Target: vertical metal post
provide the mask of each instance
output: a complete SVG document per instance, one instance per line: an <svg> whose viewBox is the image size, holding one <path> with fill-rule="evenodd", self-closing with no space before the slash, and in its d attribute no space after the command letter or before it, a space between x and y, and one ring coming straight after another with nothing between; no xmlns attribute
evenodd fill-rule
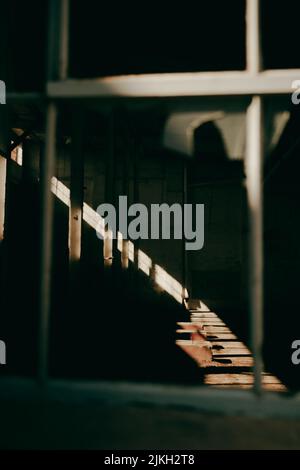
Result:
<svg viewBox="0 0 300 470"><path fill-rule="evenodd" d="M258 96L253 97L247 113L247 139L246 162L246 178L249 218L249 296L251 319L251 337L252 349L254 360L254 388L257 393L262 392L261 374L263 371L262 348L263 344L263 193L262 174L263 152L262 111L262 99Z"/></svg>
<svg viewBox="0 0 300 470"><path fill-rule="evenodd" d="M57 109L55 103L49 103L47 108L46 135L45 149L42 174L41 179L42 218L41 231L41 263L40 270L41 274L40 283L40 295L39 302L40 320L38 342L38 377L41 384L45 385L47 380L48 372L49 327L49 323L51 299L51 279L52 257L53 208L53 195L51 192L51 180L54 173L55 161Z"/></svg>
<svg viewBox="0 0 300 470"><path fill-rule="evenodd" d="M47 74L48 80L65 80L68 75L68 65L69 33L69 13L70 5L69 0L52 0L49 2L48 21L49 22L48 29L48 53Z"/></svg>
<svg viewBox="0 0 300 470"><path fill-rule="evenodd" d="M48 377L49 328L51 300L51 277L52 259L53 215L54 203L51 191L51 180L54 174L55 168L56 135L57 115L57 107L55 103L49 102L47 106L46 119L46 127L45 148L44 157L41 162L41 208L42 212L41 219L41 249L40 272L39 313L40 317L38 337L38 381L45 387ZM69 0L54 0L48 3L50 7L48 17L48 57L47 80L57 79L62 80L67 78L68 60L68 44Z"/></svg>
<svg viewBox="0 0 300 470"><path fill-rule="evenodd" d="M253 96L247 112L246 159L246 180L249 216L249 294L251 330L251 340L254 363L254 389L257 394L262 393L262 384L263 360L262 356L263 338L263 318L264 312L263 289L263 186L262 182L263 174L263 104L261 96ZM260 0L247 0L247 8L246 19L247 23L246 36L247 58L247 71L255 75L260 72L262 65L260 26Z"/></svg>
<svg viewBox="0 0 300 470"><path fill-rule="evenodd" d="M261 70L262 64L261 44L260 29L260 0L247 0L246 23L246 50L247 70L251 73L256 74Z"/></svg>
<svg viewBox="0 0 300 470"><path fill-rule="evenodd" d="M134 150L133 173L133 203L140 203L140 166L143 159L143 149L141 140L138 135L135 127L134 129L134 133L135 143ZM134 265L138 266L138 262L140 243L140 239L136 239L134 245ZM151 278L154 279L154 272L152 268L150 275Z"/></svg>
<svg viewBox="0 0 300 470"><path fill-rule="evenodd" d="M4 229L5 209L5 201L6 173L6 160L4 157L0 156L0 241L2 241L4 236Z"/></svg>
<svg viewBox="0 0 300 470"><path fill-rule="evenodd" d="M108 118L108 139L107 143L108 145L106 158L105 171L105 203L115 204L115 150L115 131L114 110L112 109ZM113 234L111 230L105 227L105 234L103 242L104 267L111 267L115 261L114 257L116 254L116 244L117 240L113 239Z"/></svg>
<svg viewBox="0 0 300 470"><path fill-rule="evenodd" d="M183 305L184 305L186 297L187 287L187 254L185 245L184 230L184 221L183 219L182 226L182 234L183 232L182 241L182 299ZM182 166L182 206L184 209L186 202L187 204L187 164L185 159L183 159Z"/></svg>
<svg viewBox="0 0 300 470"><path fill-rule="evenodd" d="M10 233L12 228L11 225L11 215L12 211L11 204L11 186L10 181L11 165L10 142L9 135L10 137L11 116L6 105L0 105L0 149L7 158L5 159L2 155L0 158L0 222L0 235L2 258L0 277L2 292L0 300L0 310L6 315L10 312L7 307L9 304L8 285L10 281L9 270L10 265L11 243Z"/></svg>
<svg viewBox="0 0 300 470"><path fill-rule="evenodd" d="M71 283L78 282L78 277L79 263L81 256L81 240L82 230L83 202L84 196L83 192L84 178L83 138L83 119L80 111L74 111L72 130L71 157L71 170L70 193L69 227L69 256L70 278ZM70 286L75 288L75 284Z"/></svg>
<svg viewBox="0 0 300 470"><path fill-rule="evenodd" d="M9 147L9 122L7 108L5 105L0 106L0 151L3 152L2 157L0 154L0 242L4 236L4 229L5 207L6 183L7 165L7 161L5 157L5 154L9 160L10 156L11 155L7 155Z"/></svg>
<svg viewBox="0 0 300 470"><path fill-rule="evenodd" d="M126 128L126 134L124 140L125 140L125 144L123 152L124 153L123 158L123 164L122 195L126 195L129 200L129 193L130 189L129 180L129 171L130 153L132 145L131 146L132 140L130 124L130 118L127 114L127 122L128 124ZM129 243L128 239L123 239L122 243L121 264L122 268L127 269L129 266Z"/></svg>
<svg viewBox="0 0 300 470"><path fill-rule="evenodd" d="M69 16L70 4L69 0L61 0L60 21L60 33L59 56L59 66L58 75L60 80L66 80L68 75L69 57L68 51L69 49Z"/></svg>

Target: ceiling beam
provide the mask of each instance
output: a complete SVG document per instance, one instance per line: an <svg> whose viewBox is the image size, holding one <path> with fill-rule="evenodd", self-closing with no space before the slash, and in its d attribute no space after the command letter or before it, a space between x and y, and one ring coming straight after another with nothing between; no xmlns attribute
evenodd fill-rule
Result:
<svg viewBox="0 0 300 470"><path fill-rule="evenodd" d="M117 76L94 79L72 79L48 83L47 93L50 98L98 98L117 97L148 98L155 97L162 98L166 97L203 96L227 96L250 95L291 94L293 90L292 83L300 79L300 68L287 70L272 70L264 71L254 74L246 71L228 72L213 72L157 74Z"/></svg>

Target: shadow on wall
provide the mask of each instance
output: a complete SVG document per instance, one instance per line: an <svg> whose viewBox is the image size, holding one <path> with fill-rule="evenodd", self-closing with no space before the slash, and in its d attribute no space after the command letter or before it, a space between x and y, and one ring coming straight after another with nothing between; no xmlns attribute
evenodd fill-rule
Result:
<svg viewBox="0 0 300 470"><path fill-rule="evenodd" d="M231 160L227 156L222 135L217 126L212 122L207 122L196 128L194 136L194 157L187 167L188 203L205 203L205 238L204 247L200 252L188 252L189 289L192 298L201 298L207 305L218 310L227 309L241 310L244 306L243 281L243 239L245 215L245 194L242 186L243 182L243 162Z"/></svg>
<svg viewBox="0 0 300 470"><path fill-rule="evenodd" d="M82 262L78 290L70 292L70 296L65 297L66 304L62 303L60 294L56 298L53 313L51 344L51 373L56 376L88 378L117 379L140 381L183 383L201 383L201 371L175 344L176 321L182 318L189 319L186 310L175 300L165 293L159 293L154 290L151 280L131 263L127 270L121 269L120 255L116 254L116 261L110 268L104 268L101 262L103 247L102 241L97 239L94 231L86 225L84 229L84 246L90 250L92 243L97 263L91 265L83 250Z"/></svg>
<svg viewBox="0 0 300 470"><path fill-rule="evenodd" d="M94 230L86 225L83 236L84 244L78 284L70 291L68 281L68 207L60 201L55 200L55 222L53 268L53 292L50 337L50 376L105 379L182 383L201 383L201 372L194 362L183 353L175 344L176 321L188 320L188 314L184 308L167 294L155 291L149 278L130 264L128 271L114 265L109 269L103 269L103 246L96 236ZM35 376L37 360L37 327L38 259L39 255L38 236L39 191L37 186L30 189L18 185L11 190L14 200L10 223L11 236L10 240L9 287L5 294L5 315L1 315L1 333L7 345L7 366L0 373ZM91 266L90 256L86 256L89 250L94 250L95 263ZM23 200L26 207L22 218L18 217Z"/></svg>

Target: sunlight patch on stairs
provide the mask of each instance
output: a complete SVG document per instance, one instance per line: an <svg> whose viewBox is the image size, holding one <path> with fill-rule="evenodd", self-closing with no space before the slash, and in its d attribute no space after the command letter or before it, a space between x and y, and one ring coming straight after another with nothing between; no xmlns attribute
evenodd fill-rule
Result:
<svg viewBox="0 0 300 470"><path fill-rule="evenodd" d="M253 365L253 359L252 354L248 347L236 337L232 331L228 328L224 322L216 313L211 311L201 300L190 300L188 306L191 318L191 322L178 322L179 328L176 333L185 339L177 339L176 344L198 364L198 366L205 370L204 380L204 384L215 387L222 388L232 388L247 389L252 388L254 380L252 369ZM269 391L283 392L288 391L278 378L268 373L264 373L262 380L264 390Z"/></svg>

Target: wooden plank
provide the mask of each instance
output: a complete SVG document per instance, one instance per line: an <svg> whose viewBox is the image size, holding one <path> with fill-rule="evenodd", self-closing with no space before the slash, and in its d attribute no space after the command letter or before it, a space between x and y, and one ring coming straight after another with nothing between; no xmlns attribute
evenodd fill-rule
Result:
<svg viewBox="0 0 300 470"><path fill-rule="evenodd" d="M214 359L210 365L213 367L252 367L253 365L253 358L250 356L223 356L222 358L218 357L219 358Z"/></svg>
<svg viewBox="0 0 300 470"><path fill-rule="evenodd" d="M217 357L213 356L213 360L208 361L206 355L205 358L202 354L203 350L208 348L204 344L208 342L203 341L181 340L177 340L176 344L201 365L201 367L210 367L214 368L221 367L229 368L236 367L253 367L253 358L250 356L235 356L225 356Z"/></svg>
<svg viewBox="0 0 300 470"><path fill-rule="evenodd" d="M203 318L195 317L191 317L191 320L189 320L193 323L197 323L210 322L222 322L224 321L220 319L216 317L217 318Z"/></svg>
<svg viewBox="0 0 300 470"><path fill-rule="evenodd" d="M237 349L248 348L242 342L238 341L217 341L213 340L215 341L211 341L212 346L223 346L224 348L228 348L227 347L232 349L237 348Z"/></svg>
<svg viewBox="0 0 300 470"><path fill-rule="evenodd" d="M237 337L232 333L217 333L211 334L206 332L206 336L207 340L217 342L224 341L228 341L237 339Z"/></svg>
<svg viewBox="0 0 300 470"><path fill-rule="evenodd" d="M251 354L251 352L246 348L245 347L241 348L227 348L226 346L226 348L218 350L212 349L213 353L213 357L226 356L250 356Z"/></svg>
<svg viewBox="0 0 300 470"><path fill-rule="evenodd" d="M181 334L189 334L198 333L199 331L199 329L191 329L183 328L185 329L180 329L176 330L176 333ZM201 334L201 329L200 332Z"/></svg>
<svg viewBox="0 0 300 470"><path fill-rule="evenodd" d="M197 313L191 313L191 317L194 318L219 318L217 314L213 312L199 312Z"/></svg>
<svg viewBox="0 0 300 470"><path fill-rule="evenodd" d="M287 392L287 387L283 384L264 384L263 382L263 389L267 391L282 392Z"/></svg>
<svg viewBox="0 0 300 470"><path fill-rule="evenodd" d="M253 384L254 380L253 373L248 373L232 374L208 374L205 376L204 383L207 384L220 384L224 385L243 384ZM262 378L263 384L281 384L281 382L275 377L271 375L267 375Z"/></svg>
<svg viewBox="0 0 300 470"><path fill-rule="evenodd" d="M195 331L199 329L200 328L201 330L202 324L199 322L177 322L177 325L184 329L192 330Z"/></svg>
<svg viewBox="0 0 300 470"><path fill-rule="evenodd" d="M204 339L203 340L199 340L183 339L178 339L177 341L176 339L176 344L182 346L201 346L204 344L210 344L209 342Z"/></svg>
<svg viewBox="0 0 300 470"><path fill-rule="evenodd" d="M204 328L204 329L207 334L230 333L232 333L230 329L227 327L219 326L215 326L209 325Z"/></svg>

